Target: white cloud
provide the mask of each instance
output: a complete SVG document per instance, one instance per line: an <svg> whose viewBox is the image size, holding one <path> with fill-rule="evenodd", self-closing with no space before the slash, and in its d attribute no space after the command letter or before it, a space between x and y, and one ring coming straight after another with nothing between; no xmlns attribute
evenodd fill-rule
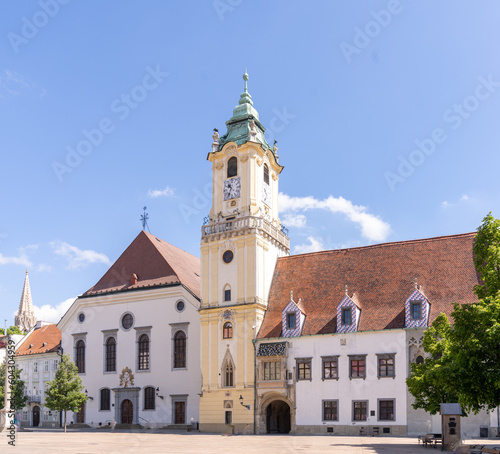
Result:
<svg viewBox="0 0 500 454"><path fill-rule="evenodd" d="M452 207L459 205L462 202L466 202L470 200L470 198L467 194L463 194L458 200L459 201L452 203L454 202L443 201L441 205L444 209Z"/></svg>
<svg viewBox="0 0 500 454"><path fill-rule="evenodd" d="M75 246L69 245L68 243L60 241L54 241L50 243L56 254L68 259L68 267L71 269L75 269L86 266L93 263L103 263L109 265L111 264L110 260L105 254L90 250L82 250Z"/></svg>
<svg viewBox="0 0 500 454"><path fill-rule="evenodd" d="M321 239L310 236L306 239L309 243L310 244L305 243L307 244L298 245L294 247L294 253L297 254L308 253L313 252L317 252L325 249Z"/></svg>
<svg viewBox="0 0 500 454"><path fill-rule="evenodd" d="M290 213L284 215L283 222L284 223L286 227L294 227L301 228L305 227L306 223L306 216L301 214L290 214Z"/></svg>
<svg viewBox="0 0 500 454"><path fill-rule="evenodd" d="M305 197L291 197L280 192L279 197L280 212L290 212L305 211L315 209L327 210L333 213L340 213L345 215L352 222L360 226L363 237L373 241L384 241L388 236L391 230L390 225L382 220L377 216L366 212L366 208L360 205L355 205L350 201L341 197L336 197L330 196L323 200L319 200L311 196Z"/></svg>
<svg viewBox="0 0 500 454"><path fill-rule="evenodd" d="M19 256L15 257L10 257L4 256L1 252L0 255L0 265L7 265L12 264L17 265L21 265L27 268L31 267L33 265L32 263L27 256L25 252L24 248L20 248L19 252L20 252Z"/></svg>
<svg viewBox="0 0 500 454"><path fill-rule="evenodd" d="M52 266L47 264L41 264L36 267L36 271L41 272L51 272L52 270Z"/></svg>
<svg viewBox="0 0 500 454"><path fill-rule="evenodd" d="M61 318L69 308L75 300L75 298L70 298L54 306L47 304L40 307L34 305L35 317L39 320L48 322L53 323L58 323Z"/></svg>
<svg viewBox="0 0 500 454"><path fill-rule="evenodd" d="M155 189L154 190L150 189L148 191L148 196L152 198L163 197L170 197L174 195L175 189L168 186L166 186L165 189L161 190Z"/></svg>

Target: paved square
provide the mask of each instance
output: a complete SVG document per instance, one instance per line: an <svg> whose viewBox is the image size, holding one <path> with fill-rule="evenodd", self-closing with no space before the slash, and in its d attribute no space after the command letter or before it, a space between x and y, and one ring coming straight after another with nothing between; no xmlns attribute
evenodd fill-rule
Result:
<svg viewBox="0 0 500 454"><path fill-rule="evenodd" d="M88 454L111 453L176 453L191 454L210 453L219 454L228 453L263 454L314 453L379 454L389 453L396 454L413 454L438 451L428 450L417 444L416 437L379 437L307 436L273 435L246 435L229 436L192 433L130 432L76 431L72 430L65 434L57 431L18 432L15 447L9 447L5 435L1 434L2 443L0 450L2 454L11 452L16 454L61 453ZM486 444L493 446L500 445L500 441L483 439L466 442Z"/></svg>

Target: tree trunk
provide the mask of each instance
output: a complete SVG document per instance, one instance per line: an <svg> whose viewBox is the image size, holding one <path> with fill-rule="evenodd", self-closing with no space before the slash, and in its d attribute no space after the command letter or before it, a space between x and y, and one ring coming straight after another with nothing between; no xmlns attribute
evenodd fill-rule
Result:
<svg viewBox="0 0 500 454"><path fill-rule="evenodd" d="M64 433L66 433L66 420L67 410L64 410Z"/></svg>

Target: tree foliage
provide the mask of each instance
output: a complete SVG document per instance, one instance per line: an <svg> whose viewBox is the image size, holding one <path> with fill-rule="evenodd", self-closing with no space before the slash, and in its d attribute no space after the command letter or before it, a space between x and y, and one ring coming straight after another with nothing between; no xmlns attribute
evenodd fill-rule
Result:
<svg viewBox="0 0 500 454"><path fill-rule="evenodd" d="M20 377L21 371L16 368L10 368L9 374L13 376L13 386L11 383L11 408L17 411L23 408L26 402L27 398L24 393L24 381ZM4 409L5 387L5 374L6 368L5 364L0 364L0 409Z"/></svg>
<svg viewBox="0 0 500 454"><path fill-rule="evenodd" d="M20 330L17 326L15 326L13 325L8 328L7 329L7 335L17 334L22 335L26 334ZM0 335L4 335L4 331L6 331L2 328L0 328Z"/></svg>
<svg viewBox="0 0 500 454"><path fill-rule="evenodd" d="M440 403L459 402L465 413L472 412L476 413L484 408L490 410L500 405L500 222L492 217L490 213L485 217L476 237L474 247L474 258L476 270L483 282L473 288L480 299L477 303L460 305L455 303L452 314L453 326L444 314L440 314L424 334L424 349L429 355L421 365L412 364L410 376L407 380L408 389L415 398L413 408L421 408L434 414L440 410Z"/></svg>
<svg viewBox="0 0 500 454"><path fill-rule="evenodd" d="M81 379L78 374L78 370L76 366L70 359L69 355L63 355L57 369L54 379L48 383L48 388L45 394L45 405L52 410L64 411L64 431L66 431L66 415L67 411L77 412L83 404L87 401L87 397L83 391L84 387Z"/></svg>

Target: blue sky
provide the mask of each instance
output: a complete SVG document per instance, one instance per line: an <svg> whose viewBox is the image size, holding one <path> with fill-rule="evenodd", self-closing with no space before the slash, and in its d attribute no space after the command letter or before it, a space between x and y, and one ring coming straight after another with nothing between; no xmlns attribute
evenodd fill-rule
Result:
<svg viewBox="0 0 500 454"><path fill-rule="evenodd" d="M222 133L243 88L242 73L248 68L250 92L270 141L278 140L280 163L286 167L280 177L281 217L290 232L292 253L462 233L475 230L489 211L500 218L499 154L500 140L500 60L498 55L500 3L493 1L317 1L313 2L229 0L184 1L5 0L0 18L0 181L2 196L0 227L0 319L11 324L21 296L25 267L29 269L32 293L38 316L55 322L72 299L92 286L141 230L140 215L146 205L152 234L199 256L200 227L210 208L211 165L206 159L214 126Z"/></svg>

